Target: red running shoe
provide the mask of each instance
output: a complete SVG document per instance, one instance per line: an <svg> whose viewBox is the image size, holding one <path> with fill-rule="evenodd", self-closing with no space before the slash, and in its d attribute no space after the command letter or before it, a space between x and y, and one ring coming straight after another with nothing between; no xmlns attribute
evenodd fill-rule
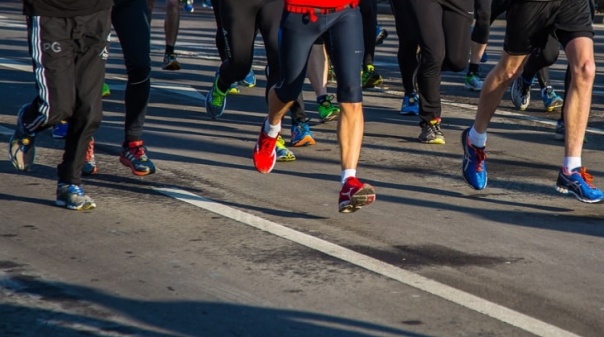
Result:
<svg viewBox="0 0 604 337"><path fill-rule="evenodd" d="M269 137L263 129L261 129L260 135L257 143L254 149L253 154L253 159L254 165L257 171L261 173L270 173L275 165L277 156L276 155L276 143L278 137L274 138Z"/></svg>
<svg viewBox="0 0 604 337"><path fill-rule="evenodd" d="M376 198L375 190L371 185L363 183L355 177L348 177L339 194L339 213L350 213L355 212L361 208L374 202Z"/></svg>
<svg viewBox="0 0 604 337"><path fill-rule="evenodd" d="M143 145L143 140L133 141L127 143L125 147L122 148L122 152L120 154L120 162L125 166L130 167L133 174L139 176L143 176L155 173L155 167L152 161L148 157L146 153L146 149Z"/></svg>

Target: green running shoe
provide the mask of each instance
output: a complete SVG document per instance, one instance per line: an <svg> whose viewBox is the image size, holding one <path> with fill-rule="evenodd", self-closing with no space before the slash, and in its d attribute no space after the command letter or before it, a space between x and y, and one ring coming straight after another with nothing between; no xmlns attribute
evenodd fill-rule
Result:
<svg viewBox="0 0 604 337"><path fill-rule="evenodd" d="M318 107L317 107L320 118L322 123L328 122L333 120L337 118L341 110L336 106L331 103L334 97L333 95L324 95L317 98Z"/></svg>
<svg viewBox="0 0 604 337"><path fill-rule="evenodd" d="M110 89L107 83L103 83L102 90L102 97L104 98L110 96Z"/></svg>

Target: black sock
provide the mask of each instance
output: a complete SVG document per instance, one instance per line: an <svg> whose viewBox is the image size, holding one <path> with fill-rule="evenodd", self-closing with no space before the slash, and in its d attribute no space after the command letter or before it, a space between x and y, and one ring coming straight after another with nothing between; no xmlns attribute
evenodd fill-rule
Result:
<svg viewBox="0 0 604 337"><path fill-rule="evenodd" d="M165 50L165 54L169 55L174 54L174 50L175 48L174 46L166 45Z"/></svg>
<svg viewBox="0 0 604 337"><path fill-rule="evenodd" d="M467 75L473 74L478 75L479 73L479 65L480 64L470 63L468 69L468 71Z"/></svg>

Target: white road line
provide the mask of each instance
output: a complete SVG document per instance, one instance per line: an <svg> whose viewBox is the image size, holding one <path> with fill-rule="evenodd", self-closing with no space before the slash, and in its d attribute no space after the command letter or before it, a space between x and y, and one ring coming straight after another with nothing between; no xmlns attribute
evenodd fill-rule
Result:
<svg viewBox="0 0 604 337"><path fill-rule="evenodd" d="M4 127L0 125L0 135L12 136L14 132L14 130Z"/></svg>
<svg viewBox="0 0 604 337"><path fill-rule="evenodd" d="M180 189L164 187L166 188L153 188L163 194L220 215L302 245L392 279L404 284L418 289L511 325L540 337L579 337L577 335L536 319L473 295L451 287L426 278L422 276L402 269L324 240L294 230L279 224L238 210L214 201Z"/></svg>

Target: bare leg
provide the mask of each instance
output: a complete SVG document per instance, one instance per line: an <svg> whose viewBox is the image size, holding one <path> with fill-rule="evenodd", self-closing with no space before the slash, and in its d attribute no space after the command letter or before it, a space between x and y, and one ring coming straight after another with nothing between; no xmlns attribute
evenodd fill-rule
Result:
<svg viewBox="0 0 604 337"><path fill-rule="evenodd" d="M496 110L502 98L511 82L519 73L528 55L510 55L504 52L500 61L491 71L485 79L483 85L479 101L474 124L474 129L479 133L486 133L488 125Z"/></svg>
<svg viewBox="0 0 604 337"><path fill-rule="evenodd" d="M593 84L595 76L595 68L593 48L593 40L585 37L572 39L566 46L565 51L567 55L570 67L571 75L571 81L569 86L563 111L566 126L565 143L565 157L581 157L585 133L591 105Z"/></svg>
<svg viewBox="0 0 604 337"><path fill-rule="evenodd" d="M311 50L307 65L307 76L317 97L322 96L327 94L327 90L328 62L327 53L324 44L314 44Z"/></svg>
<svg viewBox="0 0 604 337"><path fill-rule="evenodd" d="M338 140L341 152L341 166L342 170L349 169L356 169L360 154L364 129L364 119L362 107L362 103L340 103L341 110L340 117L338 121L337 130Z"/></svg>
<svg viewBox="0 0 604 337"><path fill-rule="evenodd" d="M180 9L178 0L166 0L166 18L164 22L164 29L165 33L166 45L171 46L175 46L176 41L179 29L180 17Z"/></svg>

